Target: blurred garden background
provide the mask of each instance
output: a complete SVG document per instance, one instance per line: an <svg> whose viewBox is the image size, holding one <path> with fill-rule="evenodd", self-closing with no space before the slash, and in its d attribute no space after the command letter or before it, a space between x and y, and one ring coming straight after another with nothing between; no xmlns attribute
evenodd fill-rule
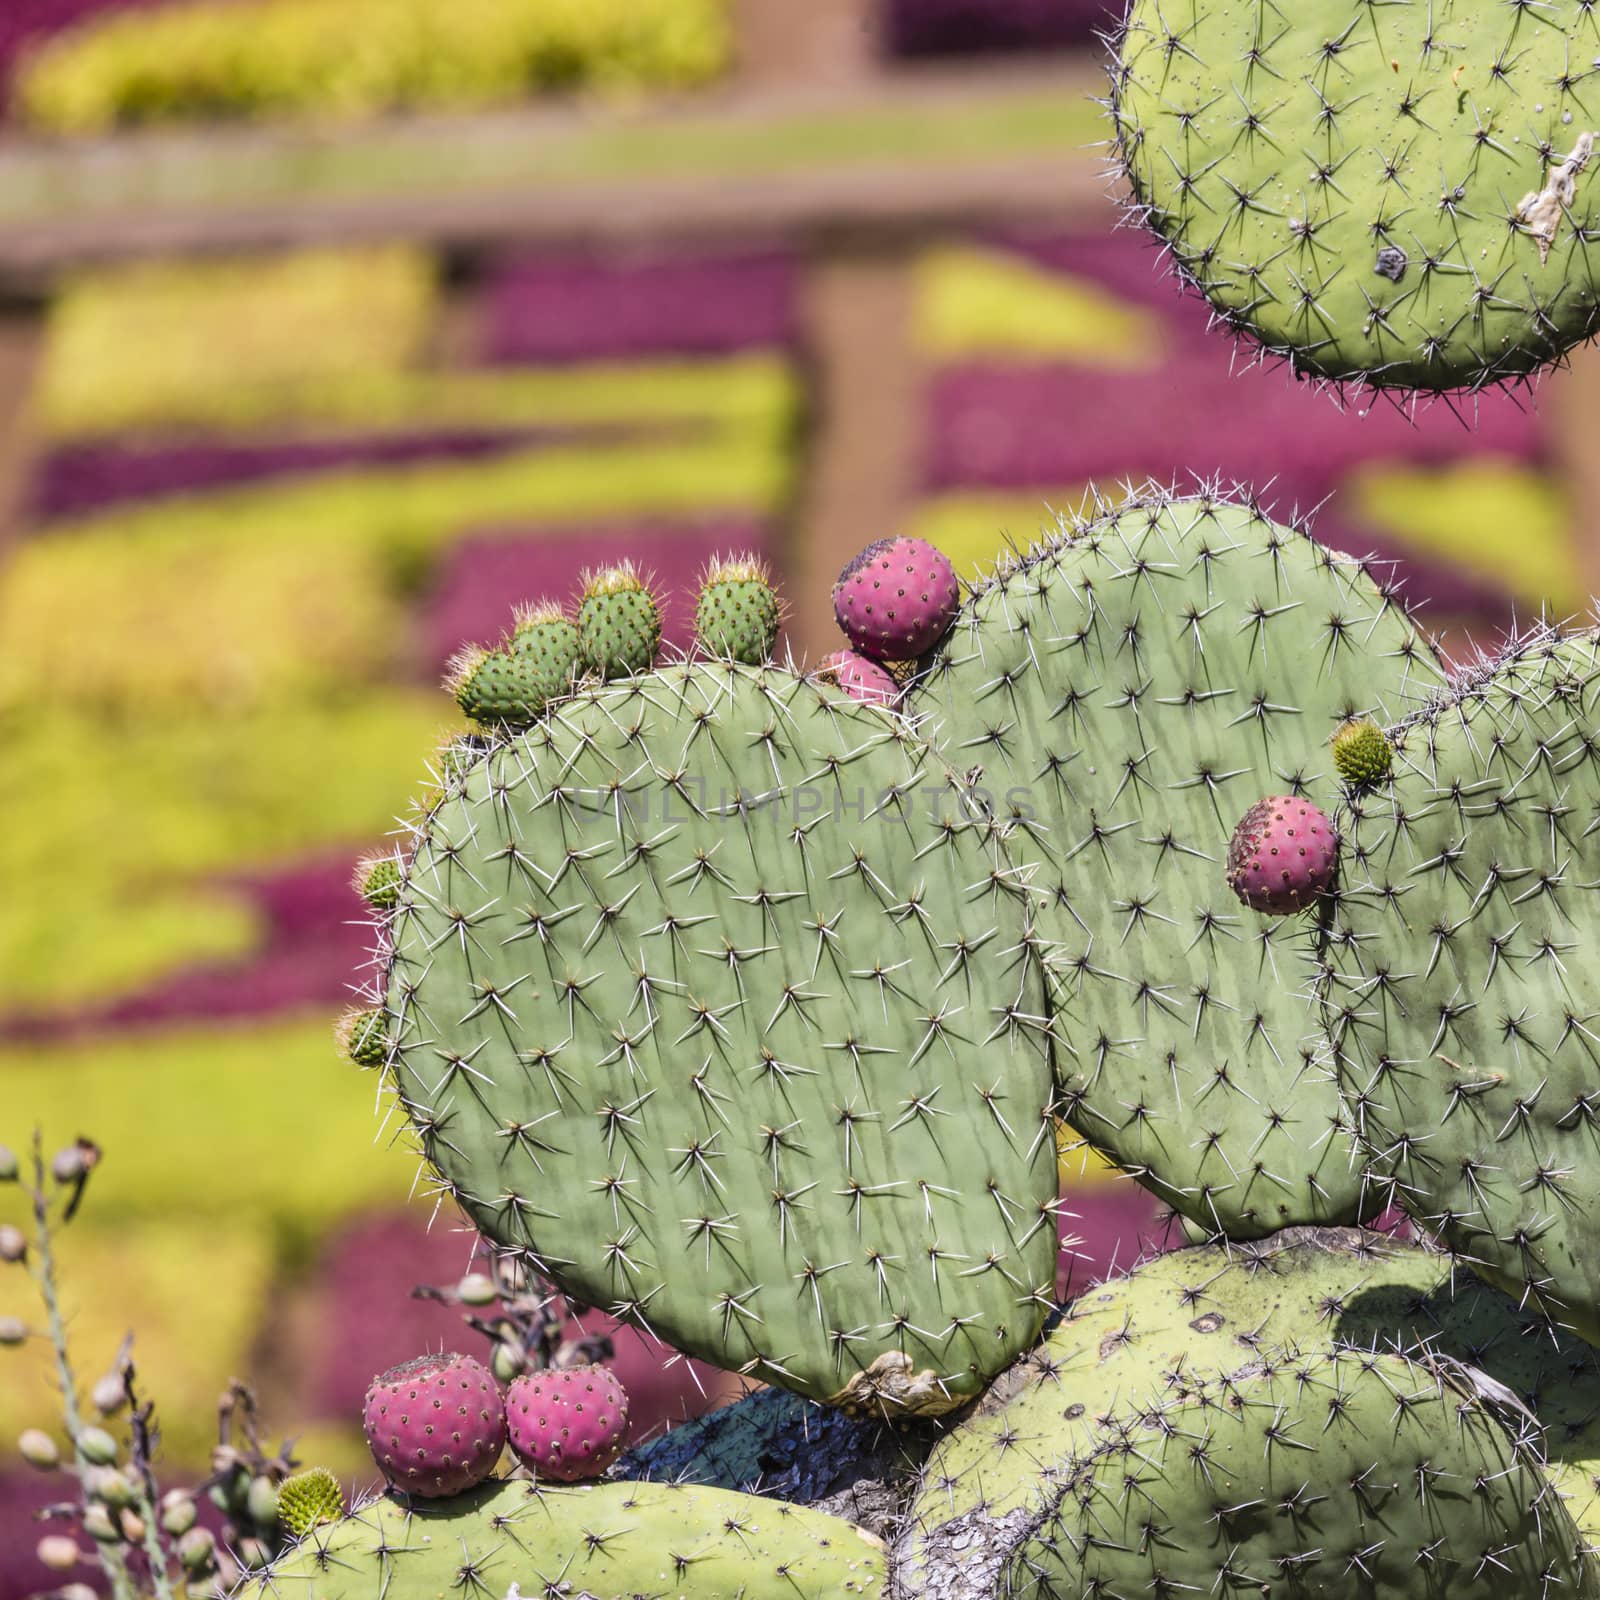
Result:
<svg viewBox="0 0 1600 1600"><path fill-rule="evenodd" d="M217 1392L232 1375L254 1377L273 1423L346 1472L364 1461L355 1417L373 1371L456 1335L454 1314L409 1299L412 1284L458 1277L471 1254L376 1114L376 1083L339 1059L329 1032L365 954L350 864L392 834L453 720L438 677L460 643L499 635L514 601L571 593L581 566L633 556L669 590L668 636L684 641L695 573L714 552L759 550L780 573L797 654L833 649L829 584L861 544L898 530L934 539L969 573L1125 481L1247 480L1281 513L1310 510L1329 544L1381 558L1457 655L1540 613L1577 614L1600 583L1600 491L1593 447L1600 376L1592 351L1538 388L1407 412L1336 401L1244 359L1167 277L1157 249L1120 223L1104 168L1100 0L0 0L0 1022L0 1139L96 1137L108 1152L64 1252L85 1378L97 1376L129 1326L177 1474L203 1469ZM19 1429L53 1414L43 1363L0 1365L0 1600L43 1586L27 1522L40 1491L7 1454ZM1078 1280L1136 1252L1153 1214L1131 1186L1095 1169L1073 1182ZM622 1367L656 1419L680 1414L695 1387L630 1343ZM0 1312L20 1310L21 1285L0 1280Z"/></svg>

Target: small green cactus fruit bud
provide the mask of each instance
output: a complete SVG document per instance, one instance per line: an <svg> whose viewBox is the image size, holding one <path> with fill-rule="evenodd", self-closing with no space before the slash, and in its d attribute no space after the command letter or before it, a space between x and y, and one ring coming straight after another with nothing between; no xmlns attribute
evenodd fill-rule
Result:
<svg viewBox="0 0 1600 1600"><path fill-rule="evenodd" d="M608 679L646 672L654 665L662 630L659 605L631 562L586 574L577 622L581 666Z"/></svg>
<svg viewBox="0 0 1600 1600"><path fill-rule="evenodd" d="M20 1263L26 1260L27 1244L25 1237L17 1227L9 1225L0 1225L0 1262L9 1263Z"/></svg>
<svg viewBox="0 0 1600 1600"><path fill-rule="evenodd" d="M20 1435L17 1445L18 1453L27 1464L41 1471L53 1470L60 1465L60 1454L57 1444L50 1435L38 1429L28 1429Z"/></svg>
<svg viewBox="0 0 1600 1600"><path fill-rule="evenodd" d="M336 1025L336 1036L343 1051L357 1064L364 1067L382 1067L388 1057L388 1021L386 1012L381 1008L351 1010Z"/></svg>
<svg viewBox="0 0 1600 1600"><path fill-rule="evenodd" d="M764 563L750 556L713 561L701 581L695 621L696 641L711 656L758 667L770 659L781 622L781 606Z"/></svg>
<svg viewBox="0 0 1600 1600"><path fill-rule="evenodd" d="M215 1538L211 1531L202 1527L194 1527L180 1537L178 1547L179 1560L187 1572L194 1574L204 1573L213 1564L215 1555Z"/></svg>
<svg viewBox="0 0 1600 1600"><path fill-rule="evenodd" d="M120 1527L106 1507L97 1503L91 1503L86 1507L83 1518L83 1530L99 1544L113 1544L121 1541L122 1535Z"/></svg>
<svg viewBox="0 0 1600 1600"><path fill-rule="evenodd" d="M491 1359L491 1369L496 1380L502 1384L509 1384L525 1371L527 1362L526 1353L519 1342L508 1340L498 1340L495 1345Z"/></svg>
<svg viewBox="0 0 1600 1600"><path fill-rule="evenodd" d="M161 1505L160 1526L168 1536L175 1539L181 1538L196 1526L198 1511L192 1496L183 1490L171 1490L164 1496Z"/></svg>
<svg viewBox="0 0 1600 1600"><path fill-rule="evenodd" d="M0 1347L17 1346L23 1343L28 1336L27 1326L18 1318L9 1317L0 1317Z"/></svg>
<svg viewBox="0 0 1600 1600"><path fill-rule="evenodd" d="M390 912L398 905L403 884L403 871L399 861L392 853L364 858L357 864L353 881L353 887L370 908L381 912Z"/></svg>
<svg viewBox="0 0 1600 1600"><path fill-rule="evenodd" d="M544 601L532 606L517 608L513 630L505 647L522 666L528 682L543 704L570 693L579 673L579 630L556 602Z"/></svg>
<svg viewBox="0 0 1600 1600"><path fill-rule="evenodd" d="M114 1467L99 1466L86 1469L83 1476L84 1489L93 1498L113 1509L120 1509L133 1505L135 1497L134 1488L128 1477Z"/></svg>
<svg viewBox="0 0 1600 1600"><path fill-rule="evenodd" d="M90 1395L91 1403L102 1416L108 1417L117 1414L127 1403L128 1397L125 1379L121 1371L113 1371L100 1378L93 1387Z"/></svg>
<svg viewBox="0 0 1600 1600"><path fill-rule="evenodd" d="M47 1535L39 1540L35 1551L38 1562L48 1570L58 1573L70 1572L78 1563L84 1552L74 1539L59 1535Z"/></svg>
<svg viewBox="0 0 1600 1600"><path fill-rule="evenodd" d="M250 1519L258 1528L270 1531L276 1528L279 1518L279 1495L277 1487L269 1477L257 1476L252 1481L249 1488L247 1502L247 1513Z"/></svg>
<svg viewBox="0 0 1600 1600"><path fill-rule="evenodd" d="M533 658L515 655L504 649L489 651L477 646L460 652L451 662L444 682L464 714L481 728L524 728L536 720L543 710L545 698L536 687Z"/></svg>
<svg viewBox="0 0 1600 1600"><path fill-rule="evenodd" d="M316 1467L297 1474L285 1480L278 1491L278 1515L283 1528L297 1539L319 1525L338 1521L345 1513L344 1498L337 1480L326 1468Z"/></svg>
<svg viewBox="0 0 1600 1600"><path fill-rule="evenodd" d="M456 1287L456 1295L462 1304L475 1307L483 1307L493 1304L499 1297L498 1289L492 1278L482 1273L470 1273L462 1278Z"/></svg>
<svg viewBox="0 0 1600 1600"><path fill-rule="evenodd" d="M0 1145L0 1182L14 1182L18 1180L20 1172L20 1165L14 1151L4 1145Z"/></svg>
<svg viewBox="0 0 1600 1600"><path fill-rule="evenodd" d="M1345 784L1353 789L1376 784L1389 775L1393 761L1392 748L1379 726L1369 717L1347 720L1337 729L1331 740L1335 768Z"/></svg>
<svg viewBox="0 0 1600 1600"><path fill-rule="evenodd" d="M235 1548L238 1561L247 1571L257 1571L266 1567L271 1561L271 1552L267 1543L251 1536L240 1540Z"/></svg>
<svg viewBox="0 0 1600 1600"><path fill-rule="evenodd" d="M87 1427L79 1433L77 1441L78 1452L85 1461L98 1466L110 1466L116 1463L118 1456L118 1446L114 1437L106 1430L96 1427Z"/></svg>

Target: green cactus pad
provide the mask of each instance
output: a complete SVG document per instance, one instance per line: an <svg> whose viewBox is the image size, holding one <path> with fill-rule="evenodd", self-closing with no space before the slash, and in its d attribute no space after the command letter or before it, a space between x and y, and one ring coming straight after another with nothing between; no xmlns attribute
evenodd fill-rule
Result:
<svg viewBox="0 0 1600 1600"><path fill-rule="evenodd" d="M1350 788L1369 787L1387 777L1393 765L1393 751L1384 733L1369 717L1351 720L1337 730L1331 742L1334 766L1341 780Z"/></svg>
<svg viewBox="0 0 1600 1600"><path fill-rule="evenodd" d="M1509 1596L1594 1596L1600 1583L1575 1527L1525 1439L1482 1399L1467 1375L1431 1369L1391 1355L1323 1352L1259 1364L1227 1382L1189 1385L1070 1468L1055 1514L1011 1564L1009 1595L1058 1597L1202 1594L1347 1597L1351 1600L1505 1600Z"/></svg>
<svg viewBox="0 0 1600 1600"><path fill-rule="evenodd" d="M951 1432L932 1454L896 1552L899 1571L939 1594L942 1580L995 1571L1038 1522L1073 1459L1094 1451L1134 1416L1173 1397L1190 1378L1206 1380L1233 1373L1275 1350L1337 1347L1433 1352L1472 1364L1537 1412L1548 1427L1549 1471L1589 1541L1600 1543L1600 1355L1572 1336L1551 1337L1538 1318L1440 1253L1358 1229L1296 1228L1255 1243L1206 1245L1160 1256L1079 1296L1044 1343L995 1385L974 1414Z"/></svg>
<svg viewBox="0 0 1600 1600"><path fill-rule="evenodd" d="M988 824L968 820L941 767L900 721L780 670L702 663L576 694L530 732L498 747L424 820L396 925L389 989L398 1093L440 1178L486 1235L528 1257L580 1303L608 1308L685 1351L818 1398L899 1412L944 1409L970 1398L1033 1341L1050 1305L1057 1246L1050 1019L1025 893Z"/></svg>
<svg viewBox="0 0 1600 1600"><path fill-rule="evenodd" d="M647 672L654 663L661 639L662 625L658 602L630 565L626 564L587 577L577 619L579 659L584 668L608 679Z"/></svg>
<svg viewBox="0 0 1600 1600"><path fill-rule="evenodd" d="M345 1513L344 1497L336 1477L325 1468L313 1468L289 1477L279 1486L277 1515L284 1528L296 1538L302 1537L316 1527L338 1521Z"/></svg>
<svg viewBox="0 0 1600 1600"><path fill-rule="evenodd" d="M515 1588L524 1598L581 1594L593 1600L637 1600L641 1596L739 1596L743 1600L849 1600L883 1593L884 1560L880 1543L843 1520L819 1512L711 1489L639 1483L553 1488L521 1481L493 1482L456 1499L401 1505L390 1497L371 1502L334 1525L315 1528L283 1558L237 1593L245 1600L434 1600L451 1595L504 1598Z"/></svg>
<svg viewBox="0 0 1600 1600"><path fill-rule="evenodd" d="M764 664L771 656L780 625L780 605L769 576L760 563L747 559L714 563L702 583L696 609L695 630L697 643L709 655L754 666Z"/></svg>
<svg viewBox="0 0 1600 1600"><path fill-rule="evenodd" d="M1600 984L1591 955L1600 936L1600 876L1593 868L1592 841L1600 814L1600 635L1524 643L1490 670L1480 669L1404 729L1404 749L1389 785L1352 803L1346 815L1350 855L1329 953L1326 1011L1353 1123L1372 1161L1397 1180L1399 1197L1413 1216L1464 1254L1483 1275L1600 1343L1600 1170L1594 1141L1600 1122Z"/></svg>
<svg viewBox="0 0 1600 1600"><path fill-rule="evenodd" d="M1204 293L1222 321L1319 378L1431 390L1475 387L1529 373L1593 334L1600 322L1595 244L1600 202L1591 137L1600 124L1591 63L1600 56L1600 17L1592 0L1307 0L1292 6L1183 0L1133 0L1113 76L1116 136L1137 207L1168 244L1181 275Z"/></svg>
<svg viewBox="0 0 1600 1600"><path fill-rule="evenodd" d="M1009 829L1008 846L1042 897L1039 931L1052 942L1059 1003L1070 1015L1057 1061L1068 1120L1181 1213L1232 1237L1258 1237L1290 1224L1355 1221L1372 1202L1336 1128L1339 1095L1318 1055L1313 916L1274 918L1243 909L1225 881L1229 839L1239 818L1266 794L1302 793L1331 812L1340 794L1327 740L1342 721L1383 707L1396 716L1430 694L1441 676L1433 651L1362 567L1248 506L1211 496L1138 501L1065 531L978 589L908 702L950 766L969 774Z"/></svg>
<svg viewBox="0 0 1600 1600"><path fill-rule="evenodd" d="M528 676L528 680L541 706L570 692L579 671L579 639L577 626L564 615L559 606L548 602L520 612L506 648Z"/></svg>

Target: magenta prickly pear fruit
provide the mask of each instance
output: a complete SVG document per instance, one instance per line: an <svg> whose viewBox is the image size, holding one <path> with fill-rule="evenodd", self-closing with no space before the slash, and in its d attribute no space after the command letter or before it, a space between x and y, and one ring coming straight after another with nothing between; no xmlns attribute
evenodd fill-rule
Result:
<svg viewBox="0 0 1600 1600"><path fill-rule="evenodd" d="M416 1497L435 1498L461 1493L483 1481L493 1469L506 1443L506 1420L499 1391L490 1373L473 1358L451 1353L421 1357L387 1371L372 1382L366 1397L363 1419L365 1433L376 1462L394 1488Z"/></svg>
<svg viewBox="0 0 1600 1600"><path fill-rule="evenodd" d="M583 1364L566 1370L545 1370L523 1375L511 1384L506 1397L506 1416L511 1446L518 1459L538 1477L570 1482L600 1476L621 1454L628 1424L628 1399L621 1384L607 1367Z"/></svg>
<svg viewBox="0 0 1600 1600"><path fill-rule="evenodd" d="M854 649L877 660L910 661L924 654L943 636L956 616L960 603L959 585L948 557L922 539L892 538L871 544L845 568L833 592L836 618Z"/></svg>
<svg viewBox="0 0 1600 1600"><path fill-rule="evenodd" d="M1228 852L1228 882L1243 904L1261 912L1279 916L1304 909L1329 888L1337 866L1338 835L1327 814L1310 802L1294 796L1272 796L1258 802L1247 811L1233 833Z"/></svg>
<svg viewBox="0 0 1600 1600"><path fill-rule="evenodd" d="M898 703L901 689L893 675L875 661L853 651L839 651L825 658L816 672L817 680L835 685L854 698L868 703L892 707Z"/></svg>

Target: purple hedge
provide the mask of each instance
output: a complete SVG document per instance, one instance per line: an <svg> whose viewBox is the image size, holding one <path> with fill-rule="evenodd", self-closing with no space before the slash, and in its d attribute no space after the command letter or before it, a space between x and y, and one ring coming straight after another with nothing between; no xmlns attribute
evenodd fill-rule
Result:
<svg viewBox="0 0 1600 1600"><path fill-rule="evenodd" d="M720 355L748 349L790 346L797 337L799 276L795 261L785 254L769 252L734 256L652 257L633 260L556 258L519 260L502 267L485 285L485 358L490 364L557 363L663 355Z"/></svg>
<svg viewBox="0 0 1600 1600"><path fill-rule="evenodd" d="M146 0L0 0L0 107L4 104L5 89L18 58L28 46L85 18L108 11L130 9Z"/></svg>
<svg viewBox="0 0 1600 1600"><path fill-rule="evenodd" d="M1119 21L1124 8L1114 0L883 0L884 45L889 56L911 58L1059 49L1086 46Z"/></svg>
<svg viewBox="0 0 1600 1600"><path fill-rule="evenodd" d="M74 517L129 501L221 489L288 475L303 475L344 469L487 459L539 445L565 442L575 437L571 430L516 430L466 429L440 432L263 443L194 442L160 445L111 442L65 446L46 455L31 485L29 512L38 520ZM583 429L584 439L631 437L636 430Z"/></svg>

